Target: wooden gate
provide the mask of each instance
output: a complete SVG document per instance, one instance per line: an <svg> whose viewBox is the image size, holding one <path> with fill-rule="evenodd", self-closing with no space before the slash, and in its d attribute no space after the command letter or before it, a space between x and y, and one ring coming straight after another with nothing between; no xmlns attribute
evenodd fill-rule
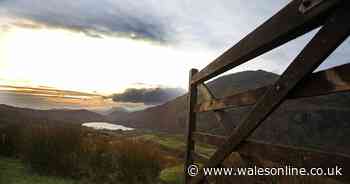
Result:
<svg viewBox="0 0 350 184"><path fill-rule="evenodd" d="M350 0L294 0L247 36L199 72L195 69L190 70L188 101L187 144L185 170L194 162L194 150L196 141L209 141L209 143L218 145L218 148L211 158L202 167L211 168L223 167L223 161L233 152L246 157L263 159L275 162L285 161L290 162L290 158L297 158L299 162L293 162L295 167L314 168L312 167L329 168L337 166L342 167L345 174L341 176L335 176L334 179L348 183L350 179L350 164L350 156L346 155L283 145L276 145L247 139L264 120L286 100L291 99L323 95L350 90L350 63L323 71L312 73L350 34ZM293 61L274 84L237 94L230 95L221 99L216 98L205 84L206 81L265 53L315 29L320 28L313 38ZM222 124L229 136L217 136L196 131L196 113L214 111L217 118ZM243 118L236 128L228 121L224 109L238 107L252 105L252 110ZM186 184L192 183L196 184L207 182L208 178L201 172L196 177L191 177L185 172ZM200 90L204 95L205 101L199 104L197 102L197 95Z"/></svg>

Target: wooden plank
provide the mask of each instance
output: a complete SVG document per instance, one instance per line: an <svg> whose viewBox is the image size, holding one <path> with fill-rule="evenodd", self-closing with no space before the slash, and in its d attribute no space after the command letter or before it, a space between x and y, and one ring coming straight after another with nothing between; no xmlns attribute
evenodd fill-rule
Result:
<svg viewBox="0 0 350 184"><path fill-rule="evenodd" d="M256 158L260 160L269 160L276 163L280 164L282 166L286 166L286 164L293 166L293 167L310 169L315 168L322 168L325 172L329 168L333 168L337 167L342 168L341 173L344 175L340 176L328 176L331 178L348 183L350 180L350 175L348 174L350 171L350 155L341 154L337 153L330 153L328 152L289 146L283 145L275 145L267 143L253 141L249 141L244 143L238 148L238 152L242 155L251 157Z"/></svg>
<svg viewBox="0 0 350 184"><path fill-rule="evenodd" d="M295 88L291 94L286 97L289 99L294 99L296 98L307 97L325 95L333 93L340 92L350 91L350 64L344 64L344 65L336 67L323 71L318 72L313 74L302 82ZM209 100L197 105L195 109L196 112L203 112L215 110L219 110L250 105L254 105L258 100L271 86L265 86L260 88L228 96L224 98L220 99Z"/></svg>
<svg viewBox="0 0 350 184"><path fill-rule="evenodd" d="M350 90L350 64L346 64L323 71L315 73L312 75L300 85L298 85L294 91L288 97L292 99L296 98L316 96L325 95L338 92L344 92Z"/></svg>
<svg viewBox="0 0 350 184"><path fill-rule="evenodd" d="M203 99L206 101L213 100L217 99L213 93L211 91L207 85L202 83L203 84L199 84L198 87L199 93L202 94Z"/></svg>
<svg viewBox="0 0 350 184"><path fill-rule="evenodd" d="M326 17L329 10L338 5L341 0L324 1L323 3L316 7L306 14L299 13L298 9L301 4L301 0L294 0L279 12L251 33L244 38L234 46L227 51L194 76L192 83L199 83L203 82L250 60L283 44L320 26L324 21L324 17Z"/></svg>
<svg viewBox="0 0 350 184"><path fill-rule="evenodd" d="M225 134L226 135L228 136L229 135L233 132L236 127L232 122L232 120L231 116L227 113L226 113L223 111L214 111L215 113L215 115L219 123L223 126Z"/></svg>
<svg viewBox="0 0 350 184"><path fill-rule="evenodd" d="M219 147L220 146L227 140L227 137L225 136L213 135L208 133L200 132L193 132L193 137L194 139L199 141L205 143L217 146Z"/></svg>
<svg viewBox="0 0 350 184"><path fill-rule="evenodd" d="M228 135L233 131L235 127L232 123L232 121L229 115L224 112L219 110L215 110L214 112L217 120L223 127L225 131L226 134ZM216 101L217 99L214 95L210 90L209 87L204 84L201 84L197 87L199 87L199 93L200 91L202 95L205 101Z"/></svg>
<svg viewBox="0 0 350 184"><path fill-rule="evenodd" d="M236 94L220 99L216 99L208 101L206 101L202 103L197 105L195 109L196 112L203 112L217 110L222 110L222 109L238 107L243 106L252 105L256 103L260 97L264 95L267 90L267 89L272 86L266 86L264 87L248 91L241 93Z"/></svg>
<svg viewBox="0 0 350 184"><path fill-rule="evenodd" d="M325 25L313 38L296 58L289 66L279 79L274 86L270 88L243 120L226 142L219 148L217 150L211 158L208 163L205 164L205 167L217 167L223 162L225 158L231 154L243 140L250 136L253 131L277 108L298 83L304 79L316 69L350 34L350 25L348 21L349 17L350 17L349 4L343 3L346 4L340 7L327 21ZM200 183L205 179L203 173L194 179L195 184Z"/></svg>
<svg viewBox="0 0 350 184"><path fill-rule="evenodd" d="M196 162L197 162L203 163L209 160L208 158L195 152L196 151L192 151L191 154L192 158L196 160Z"/></svg>
<svg viewBox="0 0 350 184"><path fill-rule="evenodd" d="M184 168L185 174L189 165L193 164L193 160L192 153L194 150L195 143L194 142L192 132L196 131L196 114L194 111L195 106L197 102L197 87L196 85L189 82L189 85L188 90L189 90L187 98L188 104L187 111L188 109L187 125L186 150L186 151ZM189 76L189 80L190 82L192 78L192 77L199 71L195 69L191 69ZM191 178L186 173L185 180L185 184L189 183Z"/></svg>
<svg viewBox="0 0 350 184"><path fill-rule="evenodd" d="M349 182L350 180L350 175L345 173L350 173L350 155L342 154L337 154L311 149L282 145L272 144L259 141L251 140L246 140L237 148L237 152L244 157L252 157L261 160L268 160L279 164L282 166L287 166L282 164L287 164L294 167L310 169L313 168L322 168L325 170L328 168L333 168L337 166L343 169L342 170L343 176L334 176L334 178L340 181ZM219 146L227 140L227 137L198 132L194 132L194 137L197 141ZM224 167L230 167L227 162Z"/></svg>

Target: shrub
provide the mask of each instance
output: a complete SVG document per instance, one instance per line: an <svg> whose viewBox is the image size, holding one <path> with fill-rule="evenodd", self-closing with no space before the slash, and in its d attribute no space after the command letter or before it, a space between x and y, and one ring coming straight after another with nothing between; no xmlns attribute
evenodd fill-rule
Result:
<svg viewBox="0 0 350 184"><path fill-rule="evenodd" d="M145 142L134 140L124 140L117 145L117 151L118 149L117 157L119 176L122 183L130 184L143 183L155 183L155 179L157 179L161 169L159 160L161 156L158 150L150 143L146 144Z"/></svg>
<svg viewBox="0 0 350 184"><path fill-rule="evenodd" d="M117 141L104 140L95 138L94 141L84 145L89 145L90 150L85 152L84 156L88 156L88 174L89 180L95 183L114 183L118 182L126 184L137 184L141 183L148 184L153 184L158 178L161 169L159 160L160 156L158 149L157 149L150 144L145 143L145 142L121 138Z"/></svg>
<svg viewBox="0 0 350 184"><path fill-rule="evenodd" d="M24 162L34 171L40 174L61 176L79 179L88 183L105 184L113 183L134 184L144 183L145 184L152 184L156 182L161 169L160 165L161 155L157 146L140 140L132 140L125 137L121 137L117 139L100 135L96 132L86 131L78 125L50 123L40 123L23 126L10 126L0 129L0 132L7 137L1 142L0 147L2 155L12 156L17 153Z"/></svg>
<svg viewBox="0 0 350 184"><path fill-rule="evenodd" d="M95 138L86 139L83 145L82 150L82 155L81 159L84 160L81 166L82 170L82 174L84 178L94 183L110 183L117 180L116 174L118 170L116 156L113 149L109 143L109 141L104 139L95 137Z"/></svg>
<svg viewBox="0 0 350 184"><path fill-rule="evenodd" d="M0 154L3 156L12 157L16 156L19 151L18 149L19 147L20 127L19 128L18 124L6 124L8 125L3 125L0 129Z"/></svg>
<svg viewBox="0 0 350 184"><path fill-rule="evenodd" d="M23 141L22 151L21 151L23 159L31 168L41 174L59 175L61 176L76 177L79 172L79 164L78 155L80 150L81 136L80 126L66 125L51 125L47 123L38 124L27 126L25 130L22 135Z"/></svg>

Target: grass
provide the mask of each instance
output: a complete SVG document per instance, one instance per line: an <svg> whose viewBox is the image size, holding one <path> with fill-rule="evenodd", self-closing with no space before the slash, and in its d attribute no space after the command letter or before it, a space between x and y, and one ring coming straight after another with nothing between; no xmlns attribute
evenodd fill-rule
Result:
<svg viewBox="0 0 350 184"><path fill-rule="evenodd" d="M179 150L185 150L186 143L185 142L183 136L172 135L168 134L154 133L150 134L146 133L146 134L138 136L137 138L158 143L162 146L172 149ZM214 153L216 149L215 146L210 145L201 143L197 143L196 146L196 153L205 157L209 157Z"/></svg>
<svg viewBox="0 0 350 184"><path fill-rule="evenodd" d="M184 137L179 135L173 135L169 134L152 132L153 133L146 133L142 135L137 136L138 139L142 139L147 141L151 141L157 143L162 146L168 148L175 150L180 150L184 151L186 146L186 144L184 140ZM174 166L166 168L162 170L159 177L162 182L168 184L182 184L184 183L184 179L183 164L179 164ZM209 158L215 151L216 150L215 146L210 145L201 143L197 143L196 146L196 153L204 157L205 157ZM196 164L200 165L202 164L198 163Z"/></svg>
<svg viewBox="0 0 350 184"><path fill-rule="evenodd" d="M183 184L184 182L184 165L182 164L180 164L178 165L164 169L161 172L159 177L161 181L167 184ZM194 163L201 167L203 167L203 164L199 163Z"/></svg>
<svg viewBox="0 0 350 184"><path fill-rule="evenodd" d="M160 180L165 183L170 184L183 184L184 182L183 165L181 164L176 166L168 168L167 168L161 171L160 176Z"/></svg>
<svg viewBox="0 0 350 184"><path fill-rule="evenodd" d="M184 142L175 137L167 137L162 135L156 134L147 134L143 135L137 137L139 138L148 141L156 142L163 146L165 146L174 149L180 149L184 148L185 145Z"/></svg>
<svg viewBox="0 0 350 184"><path fill-rule="evenodd" d="M31 173L19 160L12 159L0 157L0 184L75 184L74 180L65 179L57 177L42 176L35 174Z"/></svg>

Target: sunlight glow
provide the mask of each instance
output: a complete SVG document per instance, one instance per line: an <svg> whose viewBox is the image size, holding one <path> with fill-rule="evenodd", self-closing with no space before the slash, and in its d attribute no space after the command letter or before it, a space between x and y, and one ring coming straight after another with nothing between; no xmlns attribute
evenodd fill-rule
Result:
<svg viewBox="0 0 350 184"><path fill-rule="evenodd" d="M97 38L89 37L84 34L65 30L55 29L37 29L19 28L17 27L5 32L0 32L0 80L5 79L8 81L29 81L27 85L40 85L49 86L61 89L74 90L104 94L119 92L127 87L136 83L144 83L150 85L161 85L177 87L186 87L188 76L188 72L191 67L201 68L216 55L210 52L186 51L176 48L146 41L112 37Z"/></svg>

